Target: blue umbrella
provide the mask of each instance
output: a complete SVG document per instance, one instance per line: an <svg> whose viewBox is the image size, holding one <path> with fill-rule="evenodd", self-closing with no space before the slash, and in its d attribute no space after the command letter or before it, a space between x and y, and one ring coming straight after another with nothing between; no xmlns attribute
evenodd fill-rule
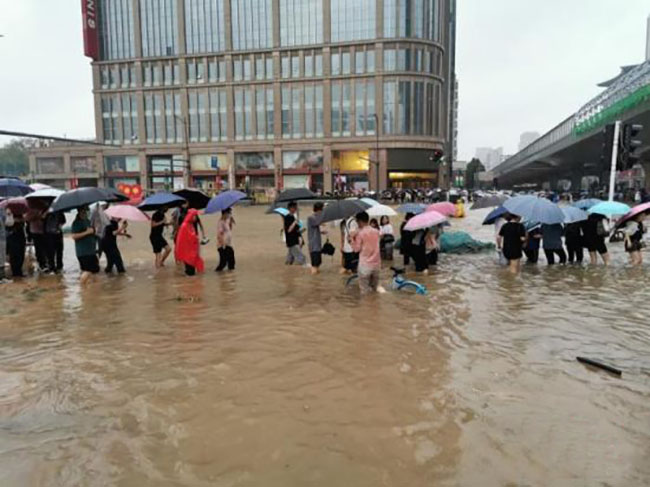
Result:
<svg viewBox="0 0 650 487"><path fill-rule="evenodd" d="M283 217L287 215L289 212L286 208L280 207L273 209L272 212L278 214ZM301 221L298 221L298 224L299 228L303 228L303 225Z"/></svg>
<svg viewBox="0 0 650 487"><path fill-rule="evenodd" d="M499 207L491 211L486 217L483 222L483 225L490 225L495 223L497 219L501 218L502 217L509 212L503 206L499 206Z"/></svg>
<svg viewBox="0 0 650 487"><path fill-rule="evenodd" d="M600 203L602 203L602 200L593 198L589 198L591 199L583 199L576 202L574 202L572 206L580 209L585 211L594 206Z"/></svg>
<svg viewBox="0 0 650 487"><path fill-rule="evenodd" d="M588 214L598 214L603 215L609 217L616 215L624 215L630 211L630 207L623 203L606 201L597 204L588 209Z"/></svg>
<svg viewBox="0 0 650 487"><path fill-rule="evenodd" d="M397 207L396 211L400 213L408 213L419 214L425 211L426 205L415 203L407 203Z"/></svg>
<svg viewBox="0 0 650 487"><path fill-rule="evenodd" d="M179 196L170 193L160 192L147 197L138 207L141 211L153 211L163 207L177 207L182 205L186 200Z"/></svg>
<svg viewBox="0 0 650 487"><path fill-rule="evenodd" d="M246 198L246 194L242 192L234 190L228 190L217 195L212 198L209 202L205 210L205 214L210 214L225 210L233 206L237 202L245 198Z"/></svg>
<svg viewBox="0 0 650 487"><path fill-rule="evenodd" d="M527 221L537 222L543 224L560 224L564 223L565 215L558 206L547 199L529 195L515 197L508 200L503 203L503 207L510 213L518 216Z"/></svg>
<svg viewBox="0 0 650 487"><path fill-rule="evenodd" d="M588 220L588 216L587 212L579 208L575 207L565 207L561 209L565 215L565 219L564 223L567 224L575 223Z"/></svg>
<svg viewBox="0 0 650 487"><path fill-rule="evenodd" d="M9 197L20 197L33 192L32 188L19 179L9 178L0 178L0 197L6 198Z"/></svg>

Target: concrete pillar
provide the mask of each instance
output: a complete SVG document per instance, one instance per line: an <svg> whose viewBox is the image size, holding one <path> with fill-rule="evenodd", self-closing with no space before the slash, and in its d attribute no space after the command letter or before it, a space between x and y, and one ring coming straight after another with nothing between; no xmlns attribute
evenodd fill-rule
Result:
<svg viewBox="0 0 650 487"><path fill-rule="evenodd" d="M235 156L234 149L228 149L226 153L228 170L228 175L229 189L236 189L236 180L235 173L236 169L235 164Z"/></svg>
<svg viewBox="0 0 650 487"><path fill-rule="evenodd" d="M644 173L644 187L646 191L650 191L650 161L642 161L640 163L643 169Z"/></svg>
<svg viewBox="0 0 650 487"><path fill-rule="evenodd" d="M331 146L327 145L323 148L323 172L324 192L332 192L332 153Z"/></svg>
<svg viewBox="0 0 650 487"><path fill-rule="evenodd" d="M146 153L143 149L138 152L139 165L140 175L140 183L145 193L152 188L150 188L149 168Z"/></svg>
<svg viewBox="0 0 650 487"><path fill-rule="evenodd" d="M382 191L388 188L388 179L387 156L387 149L380 149L379 154L378 179L379 186L379 190Z"/></svg>
<svg viewBox="0 0 650 487"><path fill-rule="evenodd" d="M282 165L282 151L279 146L275 146L273 150L274 167L275 183L275 188L279 191L284 188L283 176Z"/></svg>

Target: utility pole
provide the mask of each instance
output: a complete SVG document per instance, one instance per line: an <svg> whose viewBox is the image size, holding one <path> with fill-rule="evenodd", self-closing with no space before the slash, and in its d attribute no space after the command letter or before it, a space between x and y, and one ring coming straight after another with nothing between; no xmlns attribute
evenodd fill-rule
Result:
<svg viewBox="0 0 650 487"><path fill-rule="evenodd" d="M610 173L609 190L609 194L608 201L611 202L614 200L615 185L617 165L618 156L619 140L620 133L621 129L621 121L616 121L614 126L613 143L612 147L611 164Z"/></svg>

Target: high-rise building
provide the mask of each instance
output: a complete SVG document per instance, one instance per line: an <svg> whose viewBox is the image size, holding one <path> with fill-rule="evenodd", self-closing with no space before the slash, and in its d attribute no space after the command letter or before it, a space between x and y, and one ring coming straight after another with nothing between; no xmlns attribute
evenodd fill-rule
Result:
<svg viewBox="0 0 650 487"><path fill-rule="evenodd" d="M475 157L480 160L483 165L488 172L502 162L503 152L503 147L495 148L490 148L484 147L482 148L477 148L476 150Z"/></svg>
<svg viewBox="0 0 650 487"><path fill-rule="evenodd" d="M528 132L524 132L520 135L520 139L518 149L520 151L529 145L540 137L540 132L530 131Z"/></svg>
<svg viewBox="0 0 650 487"><path fill-rule="evenodd" d="M446 149L449 133L450 65L447 54L454 37L450 27L450 0L83 0L85 54L92 59L96 135L104 147L54 145L31 153L31 169L35 178L60 187L66 182L115 186L119 183L140 184L147 189L190 185L204 188L225 186L263 189L307 186L327 192L337 187L381 189L392 186L435 186L438 181L438 169L430 157L434 149Z"/></svg>

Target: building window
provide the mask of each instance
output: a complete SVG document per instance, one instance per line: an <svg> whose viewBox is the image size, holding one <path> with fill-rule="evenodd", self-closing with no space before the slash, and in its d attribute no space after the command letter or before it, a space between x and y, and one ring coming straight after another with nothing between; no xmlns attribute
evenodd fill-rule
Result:
<svg viewBox="0 0 650 487"><path fill-rule="evenodd" d="M130 94L126 93L121 95L122 124L123 136L122 140L127 144L137 143L139 138L138 135L138 126L137 103L135 94Z"/></svg>
<svg viewBox="0 0 650 487"><path fill-rule="evenodd" d="M104 142L117 144L121 142L121 139L118 128L118 120L120 116L119 101L119 95L113 95L111 96L104 96L101 100L102 113L103 135Z"/></svg>
<svg viewBox="0 0 650 487"><path fill-rule="evenodd" d="M289 78L291 73L290 70L290 58L288 53L283 53L281 59L281 69L282 73L281 74L283 79L287 79Z"/></svg>
<svg viewBox="0 0 650 487"><path fill-rule="evenodd" d="M425 87L425 83L421 81L415 81L413 84L413 110L414 114L413 119L413 128L412 132L417 135L424 135L424 127L425 99L425 95L424 91Z"/></svg>
<svg viewBox="0 0 650 487"><path fill-rule="evenodd" d="M207 119L206 121L207 106L206 95L204 91L190 90L188 94L189 134L190 140L192 142L207 141Z"/></svg>
<svg viewBox="0 0 650 487"><path fill-rule="evenodd" d="M372 39L376 37L376 29L375 0L331 0L330 11L331 9L331 38L332 42L352 41L366 39Z"/></svg>
<svg viewBox="0 0 650 487"><path fill-rule="evenodd" d="M36 169L39 174L63 174L65 171L64 166L64 162L63 158L59 157L40 157L36 159Z"/></svg>
<svg viewBox="0 0 650 487"><path fill-rule="evenodd" d="M280 0L280 38L281 46L293 46L300 45L319 44L323 42L323 35L322 0Z"/></svg>
<svg viewBox="0 0 650 487"><path fill-rule="evenodd" d="M305 85L304 94L305 137L309 138L318 137L323 137L323 106L322 101L323 87L321 83L311 83Z"/></svg>
<svg viewBox="0 0 650 487"><path fill-rule="evenodd" d="M355 102L356 124L356 135L374 135L376 130L375 116L375 84L374 79L355 79Z"/></svg>
<svg viewBox="0 0 650 487"><path fill-rule="evenodd" d="M151 144L163 142L163 127L164 125L162 107L163 107L163 100L162 95L158 93L154 94L149 93L144 95L145 119L145 130L147 142Z"/></svg>
<svg viewBox="0 0 650 487"><path fill-rule="evenodd" d="M384 62L383 71L388 72L395 71L397 67L397 57L395 48L384 48Z"/></svg>
<svg viewBox="0 0 650 487"><path fill-rule="evenodd" d="M186 61L187 79L188 84L205 83L205 67L203 59L190 59Z"/></svg>
<svg viewBox="0 0 650 487"><path fill-rule="evenodd" d="M406 37L417 38L436 41L440 41L441 0L384 0L384 37L390 38L399 37Z"/></svg>
<svg viewBox="0 0 650 487"><path fill-rule="evenodd" d="M226 80L226 73L225 60L222 58L210 58L208 64L208 79L211 83L215 82L220 81L222 82Z"/></svg>
<svg viewBox="0 0 650 487"><path fill-rule="evenodd" d="M188 54L197 53L204 53L219 52L225 50L224 6L223 4L224 0L185 0L185 19L186 41L186 50Z"/></svg>
<svg viewBox="0 0 650 487"><path fill-rule="evenodd" d="M227 112L226 91L223 89L213 89L209 92L210 110L211 136L211 141L223 141L227 140Z"/></svg>
<svg viewBox="0 0 650 487"><path fill-rule="evenodd" d="M341 74L341 70L340 53L337 51L331 53L331 61L330 65L331 73L332 76L337 76Z"/></svg>
<svg viewBox="0 0 650 487"><path fill-rule="evenodd" d="M398 103L397 120L398 134L409 134L411 131L411 81L399 81L398 86Z"/></svg>
<svg viewBox="0 0 650 487"><path fill-rule="evenodd" d="M383 132L386 134L394 134L396 131L395 115L396 107L395 108L396 100L396 93L397 81L385 80L383 88Z"/></svg>
<svg viewBox="0 0 650 487"><path fill-rule="evenodd" d="M292 78L296 78L300 77L300 58L298 53L294 53L291 57L291 76Z"/></svg>
<svg viewBox="0 0 650 487"><path fill-rule="evenodd" d="M176 0L140 0L140 4L142 51L144 57L172 56L178 54L178 34Z"/></svg>
<svg viewBox="0 0 650 487"><path fill-rule="evenodd" d="M258 85L255 89L256 124L256 139L273 138L273 90L270 86Z"/></svg>
<svg viewBox="0 0 650 487"><path fill-rule="evenodd" d="M320 53L315 53L314 57L315 65L315 71L314 75L318 77L323 75L323 70L322 53L318 52Z"/></svg>
<svg viewBox="0 0 650 487"><path fill-rule="evenodd" d="M332 136L350 136L350 93L351 85L349 80L344 81L333 81L331 85L331 128Z"/></svg>
<svg viewBox="0 0 650 487"><path fill-rule="evenodd" d="M181 111L181 103L180 94L165 93L165 110L166 132L166 142L168 143L183 142L185 127Z"/></svg>
<svg viewBox="0 0 650 487"><path fill-rule="evenodd" d="M135 57L134 40L134 24L131 0L105 0L101 2L96 2L99 8L99 31L101 54L101 59L106 60L110 60L131 58Z"/></svg>
<svg viewBox="0 0 650 487"><path fill-rule="evenodd" d="M343 75L347 75L351 73L351 65L350 52L346 50L344 50L341 54L341 71Z"/></svg>
<svg viewBox="0 0 650 487"><path fill-rule="evenodd" d="M234 103L235 125L235 140L248 140L252 139L252 92L251 88L236 88L234 91Z"/></svg>
<svg viewBox="0 0 650 487"><path fill-rule="evenodd" d="M272 47L272 0L231 0L232 36L232 45L234 50L260 49Z"/></svg>
<svg viewBox="0 0 650 487"><path fill-rule="evenodd" d="M282 87L282 135L284 139L289 137L298 138L302 137L301 119L302 109L302 101L304 97L304 84L287 84Z"/></svg>
<svg viewBox="0 0 650 487"><path fill-rule="evenodd" d="M83 174L86 173L92 173L97 172L96 162L96 158L93 156L79 156L77 157L71 157L71 167L74 172Z"/></svg>

